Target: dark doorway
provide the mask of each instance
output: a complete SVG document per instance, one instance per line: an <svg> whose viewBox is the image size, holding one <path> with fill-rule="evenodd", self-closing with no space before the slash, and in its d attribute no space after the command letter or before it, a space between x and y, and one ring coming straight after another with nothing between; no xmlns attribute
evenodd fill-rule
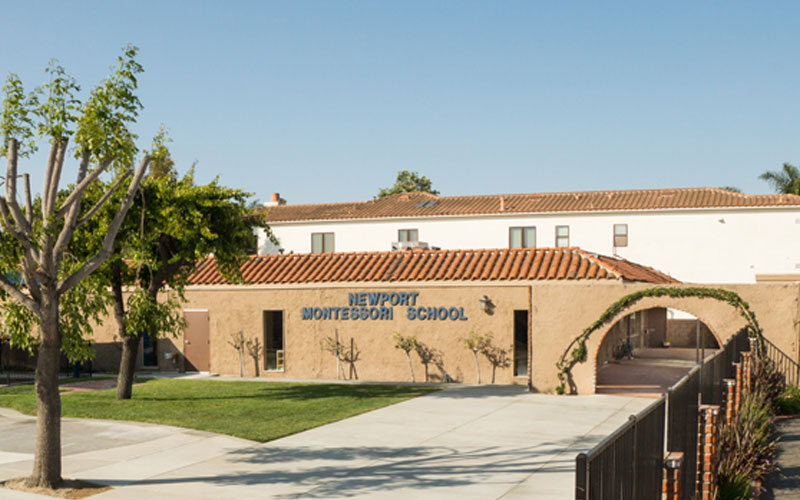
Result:
<svg viewBox="0 0 800 500"><path fill-rule="evenodd" d="M268 371L283 371L285 363L284 350L283 311L277 310L271 311L264 311L264 334L265 358L265 369Z"/></svg>
<svg viewBox="0 0 800 500"><path fill-rule="evenodd" d="M209 338L209 315L208 311L183 311L187 322L184 332L184 355L185 363L184 367L185 371L209 371L210 367Z"/></svg>
<svg viewBox="0 0 800 500"><path fill-rule="evenodd" d="M158 343L157 338L154 338L145 332L142 336L142 363L144 367L158 366L158 356L157 347Z"/></svg>
<svg viewBox="0 0 800 500"><path fill-rule="evenodd" d="M528 356L528 310L514 310L514 376L527 376Z"/></svg>

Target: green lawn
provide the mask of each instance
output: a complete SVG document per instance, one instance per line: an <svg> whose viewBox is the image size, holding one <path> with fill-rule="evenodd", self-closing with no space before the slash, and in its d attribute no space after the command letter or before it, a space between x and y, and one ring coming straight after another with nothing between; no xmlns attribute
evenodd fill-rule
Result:
<svg viewBox="0 0 800 500"><path fill-rule="evenodd" d="M412 386L314 384L302 383L236 382L157 379L133 387L133 400L115 401L115 390L91 391L62 394L62 415L66 417L78 417L146 422L177 426L225 434L263 442L298 432L432 392L438 388ZM10 408L32 415L37 411L33 385L0 388L0 406Z"/></svg>

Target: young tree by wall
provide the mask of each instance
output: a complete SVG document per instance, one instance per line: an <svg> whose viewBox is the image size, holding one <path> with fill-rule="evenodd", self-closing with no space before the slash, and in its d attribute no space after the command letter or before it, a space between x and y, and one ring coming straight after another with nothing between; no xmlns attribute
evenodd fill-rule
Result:
<svg viewBox="0 0 800 500"><path fill-rule="evenodd" d="M412 382L415 382L415 377L410 352L416 349L419 340L414 336L405 337L398 332L395 332L393 337L395 342L395 348L402 350L405 354L407 358Z"/></svg>
<svg viewBox="0 0 800 500"><path fill-rule="evenodd" d="M465 347L473 352L475 363L477 384L481 383L480 367L479 365L478 354L485 351L491 344L492 335L491 331L486 334L480 334L473 329L467 337L461 339L461 340Z"/></svg>
<svg viewBox="0 0 800 500"><path fill-rule="evenodd" d="M136 119L141 105L136 94L137 76L143 69L135 60L137 49L129 46L124 50L110 76L93 89L84 104L77 97L78 85L57 63L52 62L47 70L49 80L34 93L26 94L18 77L10 75L3 89L2 113L0 117L1 153L8 160L0 208L4 242L0 250L0 305L6 326L12 331L12 343L19 347L35 349L38 353L36 375L37 419L33 471L27 482L31 486L54 488L61 484L60 399L58 387L59 356L63 350L71 359L88 355L82 340L88 329L91 316L85 313L102 302L96 288L87 288L90 276L111 254L114 241L150 161L146 153L135 170L136 137L128 128ZM18 159L27 157L36 150L37 139L49 141L42 193L33 198L27 175L18 175ZM118 188L128 184L104 233L92 235L93 241L75 242L76 232L92 220ZM68 191L58 191L71 137L78 166L75 182ZM114 173L117 180L92 206L85 203L84 195L108 169ZM72 244L84 250L97 249L90 256L68 250ZM21 205L17 182L21 177L24 191Z"/></svg>
<svg viewBox="0 0 800 500"><path fill-rule="evenodd" d="M246 343L243 332L241 330L231 335L227 341L229 345L231 345L237 352L239 363L239 376L244 378L244 361L245 357Z"/></svg>

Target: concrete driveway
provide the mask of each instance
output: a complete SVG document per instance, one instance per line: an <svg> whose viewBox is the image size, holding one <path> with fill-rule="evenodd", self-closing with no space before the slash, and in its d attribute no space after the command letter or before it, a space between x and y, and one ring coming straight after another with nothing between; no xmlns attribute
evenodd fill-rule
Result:
<svg viewBox="0 0 800 500"><path fill-rule="evenodd" d="M208 433L155 425L72 419L63 419L64 476L113 485L113 489L92 497L97 500L154 498L169 499L267 498L283 500L349 498L392 499L565 499L574 496L574 456L592 446L652 401L640 398L601 395L585 396L562 396L527 394L521 387L493 386L458 386L264 444ZM0 408L0 479L26 475L31 471L34 419ZM2 498L49 498L0 490Z"/></svg>

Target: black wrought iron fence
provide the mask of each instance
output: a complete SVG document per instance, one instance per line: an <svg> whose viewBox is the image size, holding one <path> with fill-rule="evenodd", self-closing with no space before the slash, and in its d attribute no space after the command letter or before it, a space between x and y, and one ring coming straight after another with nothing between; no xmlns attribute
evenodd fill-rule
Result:
<svg viewBox="0 0 800 500"><path fill-rule="evenodd" d="M786 384L795 387L800 387L800 365L771 342L767 339L763 339L764 350L766 355L773 363L775 367L785 378Z"/></svg>
<svg viewBox="0 0 800 500"><path fill-rule="evenodd" d="M14 384L33 383L35 376L35 372L25 371L16 371L5 369L7 370L0 370L0 384L10 385Z"/></svg>
<svg viewBox="0 0 800 500"><path fill-rule="evenodd" d="M685 471L696 471L697 455L698 408L700 387L700 366L695 366L690 372L668 390L667 395L667 449L672 452L683 452ZM694 474L682 474L681 492L693 492L695 479Z"/></svg>
<svg viewBox="0 0 800 500"><path fill-rule="evenodd" d="M733 376L733 363L738 361L740 351L749 350L748 330L742 329L726 341L722 348L706 358L669 389L666 395L631 419L591 450L576 457L576 500L622 499L651 500L661 499L662 472L664 451L683 452L684 471L695 471L697 466L697 440L699 404L722 404L725 378ZM694 497L696 476L692 472L682 474L680 490L686 500Z"/></svg>
<svg viewBox="0 0 800 500"><path fill-rule="evenodd" d="M664 439L665 399L664 396L637 415L630 417L629 421L588 452L579 454L576 459L576 500L596 499L634 500L660 497Z"/></svg>

